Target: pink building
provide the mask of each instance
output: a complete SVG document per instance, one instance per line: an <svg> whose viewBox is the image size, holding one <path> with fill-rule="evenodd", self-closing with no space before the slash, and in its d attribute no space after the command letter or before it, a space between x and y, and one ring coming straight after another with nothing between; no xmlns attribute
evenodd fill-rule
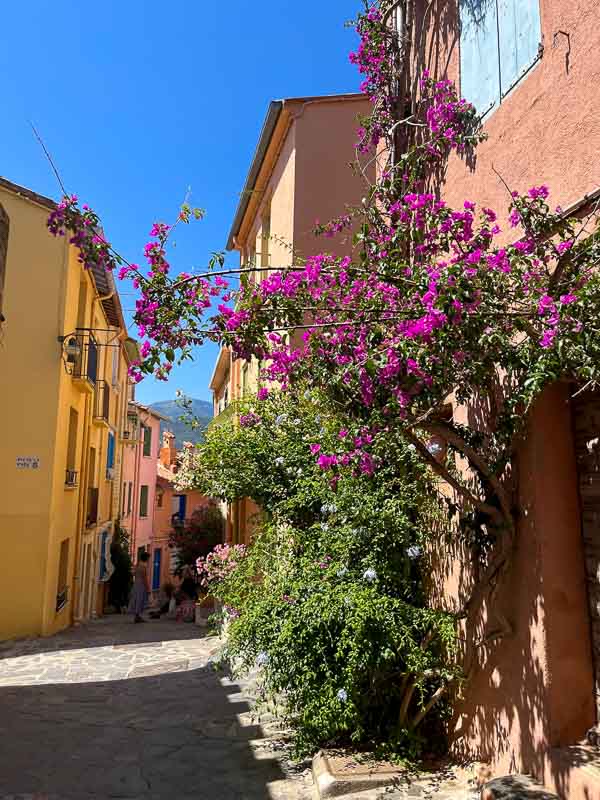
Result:
<svg viewBox="0 0 600 800"><path fill-rule="evenodd" d="M128 531L132 556L135 562L143 551L151 553L154 528L154 521L156 486L156 468L160 445L160 423L163 417L155 411L131 400L128 405L127 424L123 437L125 446L123 460L120 516L122 526ZM160 575L162 569L159 555L159 561L151 564L151 576Z"/></svg>

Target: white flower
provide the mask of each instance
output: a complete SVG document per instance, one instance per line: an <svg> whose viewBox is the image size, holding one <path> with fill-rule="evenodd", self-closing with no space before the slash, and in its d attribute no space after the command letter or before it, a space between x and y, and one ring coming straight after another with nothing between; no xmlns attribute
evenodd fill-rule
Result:
<svg viewBox="0 0 600 800"><path fill-rule="evenodd" d="M337 699L341 702L343 703L347 701L348 697L346 690L342 689L340 689L337 693Z"/></svg>
<svg viewBox="0 0 600 800"><path fill-rule="evenodd" d="M422 552L422 549L418 546L411 546L406 550L407 554L410 559L416 559L421 556Z"/></svg>
<svg viewBox="0 0 600 800"><path fill-rule="evenodd" d="M305 400L310 401L311 399L311 395L310 390L307 389L304 393L304 395L303 395Z"/></svg>
<svg viewBox="0 0 600 800"><path fill-rule="evenodd" d="M429 452L433 455L435 455L441 452L442 451L442 447L439 443L435 442L432 442L428 444L427 448Z"/></svg>
<svg viewBox="0 0 600 800"><path fill-rule="evenodd" d="M275 459L275 464L278 466L284 465L285 461L284 457L280 456Z"/></svg>
<svg viewBox="0 0 600 800"><path fill-rule="evenodd" d="M178 398L182 396L183 392L179 389L178 388L175 392L175 396Z"/></svg>
<svg viewBox="0 0 600 800"><path fill-rule="evenodd" d="M318 425L319 425L321 421L321 417L320 415L316 415L315 419L315 423Z"/></svg>
<svg viewBox="0 0 600 800"><path fill-rule="evenodd" d="M410 444L407 449L411 451L415 451L416 449L415 445L414 444Z"/></svg>
<svg viewBox="0 0 600 800"><path fill-rule="evenodd" d="M287 418L287 414L280 414L276 417L275 422L275 426L280 426Z"/></svg>
<svg viewBox="0 0 600 800"><path fill-rule="evenodd" d="M365 571L363 575L363 579L370 583L371 583L376 580L377 576L377 575L376 571L372 568L370 568Z"/></svg>
<svg viewBox="0 0 600 800"><path fill-rule="evenodd" d="M300 467L299 469L298 467L296 475L297 474L299 476L303 474L303 471Z"/></svg>
<svg viewBox="0 0 600 800"><path fill-rule="evenodd" d="M294 425L300 425L301 423L301 419L299 418L295 418L293 422Z"/></svg>
<svg viewBox="0 0 600 800"><path fill-rule="evenodd" d="M336 573L338 577L343 578L348 572L347 566L346 568L345 566L341 568Z"/></svg>
<svg viewBox="0 0 600 800"><path fill-rule="evenodd" d="M263 651L259 653L256 659L256 662L258 666L265 666L269 661L269 654Z"/></svg>
<svg viewBox="0 0 600 800"><path fill-rule="evenodd" d="M321 525L320 526L323 531L327 531L329 529L329 525L326 523L321 523Z"/></svg>

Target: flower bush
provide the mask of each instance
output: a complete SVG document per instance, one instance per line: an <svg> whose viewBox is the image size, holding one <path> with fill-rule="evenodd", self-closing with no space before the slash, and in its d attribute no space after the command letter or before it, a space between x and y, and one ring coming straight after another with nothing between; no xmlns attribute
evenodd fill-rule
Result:
<svg viewBox="0 0 600 800"><path fill-rule="evenodd" d="M196 561L196 568L202 585L212 594L218 594L219 588L223 583L239 567L240 561L246 556L246 547L241 544L230 545L226 544L219 544L214 547L210 553L203 557L199 557Z"/></svg>
<svg viewBox="0 0 600 800"><path fill-rule="evenodd" d="M240 668L261 667L263 690L268 697L279 699L297 728L297 751L303 754L328 741L393 746L415 756L426 740L439 744L444 691L460 675L455 666L455 621L452 616L427 607L421 573L425 546L442 528L443 522L427 470L409 447L389 450L383 437L373 437L370 447L376 471L366 475L352 459L342 465L336 481L316 461L310 448L333 451L340 441L339 420L321 413L318 394L284 395L273 392L263 401L249 400L239 405L240 420L260 404L260 422L244 427L233 419L209 429L203 443L196 448L186 477L204 491L229 501L248 496L262 506L262 523L250 548L226 547L214 552L199 564L211 588L228 610L228 657ZM349 427L343 438L359 433Z"/></svg>

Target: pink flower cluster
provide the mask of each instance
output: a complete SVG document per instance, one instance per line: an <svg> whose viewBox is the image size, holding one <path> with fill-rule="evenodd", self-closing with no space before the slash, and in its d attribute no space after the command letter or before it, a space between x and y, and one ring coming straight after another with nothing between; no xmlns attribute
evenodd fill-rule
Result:
<svg viewBox="0 0 600 800"><path fill-rule="evenodd" d="M215 546L211 552L205 557L198 558L196 562L196 567L202 584L206 587L213 587L227 578L233 573L247 554L247 549L245 545L239 544L223 544Z"/></svg>

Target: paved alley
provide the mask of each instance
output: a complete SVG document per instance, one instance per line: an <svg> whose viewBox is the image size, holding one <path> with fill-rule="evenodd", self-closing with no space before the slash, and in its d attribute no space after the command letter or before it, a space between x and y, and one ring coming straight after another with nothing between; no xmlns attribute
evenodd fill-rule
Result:
<svg viewBox="0 0 600 800"><path fill-rule="evenodd" d="M129 617L109 617L50 638L0 645L0 797L46 800L88 800L92 798L143 798L147 800L194 798L205 800L306 800L312 797L312 782L306 770L296 771L285 756L274 722L263 719L261 728L251 712L244 686L228 680L213 664L220 648L217 638L202 635L198 627L161 620L133 626Z"/></svg>

